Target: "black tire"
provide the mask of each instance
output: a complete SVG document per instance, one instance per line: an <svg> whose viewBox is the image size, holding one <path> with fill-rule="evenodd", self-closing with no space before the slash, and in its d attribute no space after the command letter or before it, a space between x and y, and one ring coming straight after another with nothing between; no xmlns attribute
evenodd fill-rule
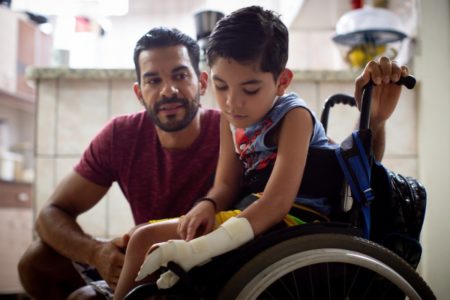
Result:
<svg viewBox="0 0 450 300"><path fill-rule="evenodd" d="M358 237L332 233L334 234L315 234L292 238L266 249L242 266L227 282L219 294L218 299L223 300L238 299L405 299L405 295L409 299L436 299L432 291L416 271L397 255L382 246Z"/></svg>

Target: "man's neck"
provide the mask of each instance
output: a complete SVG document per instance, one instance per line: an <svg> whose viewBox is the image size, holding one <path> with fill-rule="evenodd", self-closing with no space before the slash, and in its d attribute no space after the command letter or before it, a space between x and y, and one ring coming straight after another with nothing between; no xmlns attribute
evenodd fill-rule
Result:
<svg viewBox="0 0 450 300"><path fill-rule="evenodd" d="M156 131L161 144L163 148L170 149L185 149L191 146L196 139L199 135L201 131L201 116L204 111L200 108L197 113L197 114L191 122L187 127L179 131L171 132L164 131L157 127L156 126Z"/></svg>

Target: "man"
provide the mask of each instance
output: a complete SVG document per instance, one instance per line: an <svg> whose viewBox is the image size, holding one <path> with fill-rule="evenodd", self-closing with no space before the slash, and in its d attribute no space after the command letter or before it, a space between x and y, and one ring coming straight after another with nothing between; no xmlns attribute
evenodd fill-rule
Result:
<svg viewBox="0 0 450 300"><path fill-rule="evenodd" d="M145 108L145 112L114 118L94 139L73 171L59 183L48 203L39 213L35 227L40 238L31 245L19 263L19 271L24 288L30 296L36 299L65 299L74 291L84 286L85 282L75 270L74 261L94 267L100 276L114 289L124 261L124 253L128 240L128 235L108 241L99 241L83 232L75 220L79 215L90 209L101 200L113 182L117 181L130 204L136 225L155 219L173 217L186 213L197 199L205 194L211 186L217 161L219 145L219 111L201 108L199 100L207 88L207 73L199 71L199 48L194 40L174 29L156 28L151 30L140 39L135 47L134 60L137 78L134 88L136 96ZM394 109L399 97L399 91L386 98L389 105L381 106L378 98L374 97L372 121L376 129L373 136L380 137L374 145L384 145L384 131L384 123ZM355 95L359 95L361 87L368 81L370 72L375 81L381 78L381 68L398 68L394 63L383 61L370 63L356 82ZM71 295L72 299L95 297L95 291L90 287L85 287ZM376 95L389 90L382 87L375 91ZM83 273L93 277L91 268Z"/></svg>
<svg viewBox="0 0 450 300"><path fill-rule="evenodd" d="M194 40L176 30L157 28L150 31L140 39L136 45L134 59L138 81L134 86L135 95L147 111L135 114L122 116L111 121L92 142L75 168L57 187L49 202L41 211L37 219L36 228L40 238L28 249L19 266L22 283L28 293L36 299L65 299L71 292L84 284L72 265L72 260L93 266L111 287L115 287L123 262L126 238L115 239L109 242L99 241L85 234L76 222L77 216L93 207L105 194L113 182L117 181L130 204L136 225L152 219L176 216L189 210L195 200L207 192L211 185L217 161L219 140L219 111L200 108L200 96L204 94L207 86L207 73L199 71L199 47Z"/></svg>

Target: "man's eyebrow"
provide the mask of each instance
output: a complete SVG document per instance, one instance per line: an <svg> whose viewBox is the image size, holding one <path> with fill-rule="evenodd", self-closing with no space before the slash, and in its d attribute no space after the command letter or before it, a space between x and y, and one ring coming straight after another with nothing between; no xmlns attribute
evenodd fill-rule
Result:
<svg viewBox="0 0 450 300"><path fill-rule="evenodd" d="M182 65L182 66L175 67L171 72L172 74L175 73L186 70L188 70L190 69L186 66ZM141 76L146 77L150 77L159 76L159 74L158 72L154 72L148 71L150 72L146 72Z"/></svg>
<svg viewBox="0 0 450 300"><path fill-rule="evenodd" d="M175 68L170 72L172 73L176 73L181 71L185 71L185 70L189 71L189 68L187 66L183 65L182 65L180 66L179 66Z"/></svg>
<svg viewBox="0 0 450 300"><path fill-rule="evenodd" d="M146 72L144 73L143 73L142 77L152 77L160 75L156 72Z"/></svg>

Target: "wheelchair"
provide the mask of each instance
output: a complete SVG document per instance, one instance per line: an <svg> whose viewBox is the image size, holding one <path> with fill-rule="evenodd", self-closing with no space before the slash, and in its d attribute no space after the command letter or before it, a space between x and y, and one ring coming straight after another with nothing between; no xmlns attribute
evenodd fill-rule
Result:
<svg viewBox="0 0 450 300"><path fill-rule="evenodd" d="M392 251L368 238L364 231L364 218L361 212L361 203L353 201L351 205L342 204L348 197L348 183L336 158L335 152L328 149L310 149L300 191L310 195L325 196L333 200L335 214L330 222L316 222L291 227L277 226L262 236L233 251L212 259L209 263L186 272L176 264L170 262L167 267L180 277L179 283L167 290L159 290L154 282L137 286L124 299L217 299L221 300L240 299L436 299L431 289L410 264ZM321 117L322 124L327 130L329 109L336 104L356 105L353 97L343 94L336 94L326 101ZM364 92L361 111L359 132L367 131L370 112L371 84L369 83ZM411 89L415 83L414 77L409 77L403 84ZM370 142L364 148L369 153Z"/></svg>

